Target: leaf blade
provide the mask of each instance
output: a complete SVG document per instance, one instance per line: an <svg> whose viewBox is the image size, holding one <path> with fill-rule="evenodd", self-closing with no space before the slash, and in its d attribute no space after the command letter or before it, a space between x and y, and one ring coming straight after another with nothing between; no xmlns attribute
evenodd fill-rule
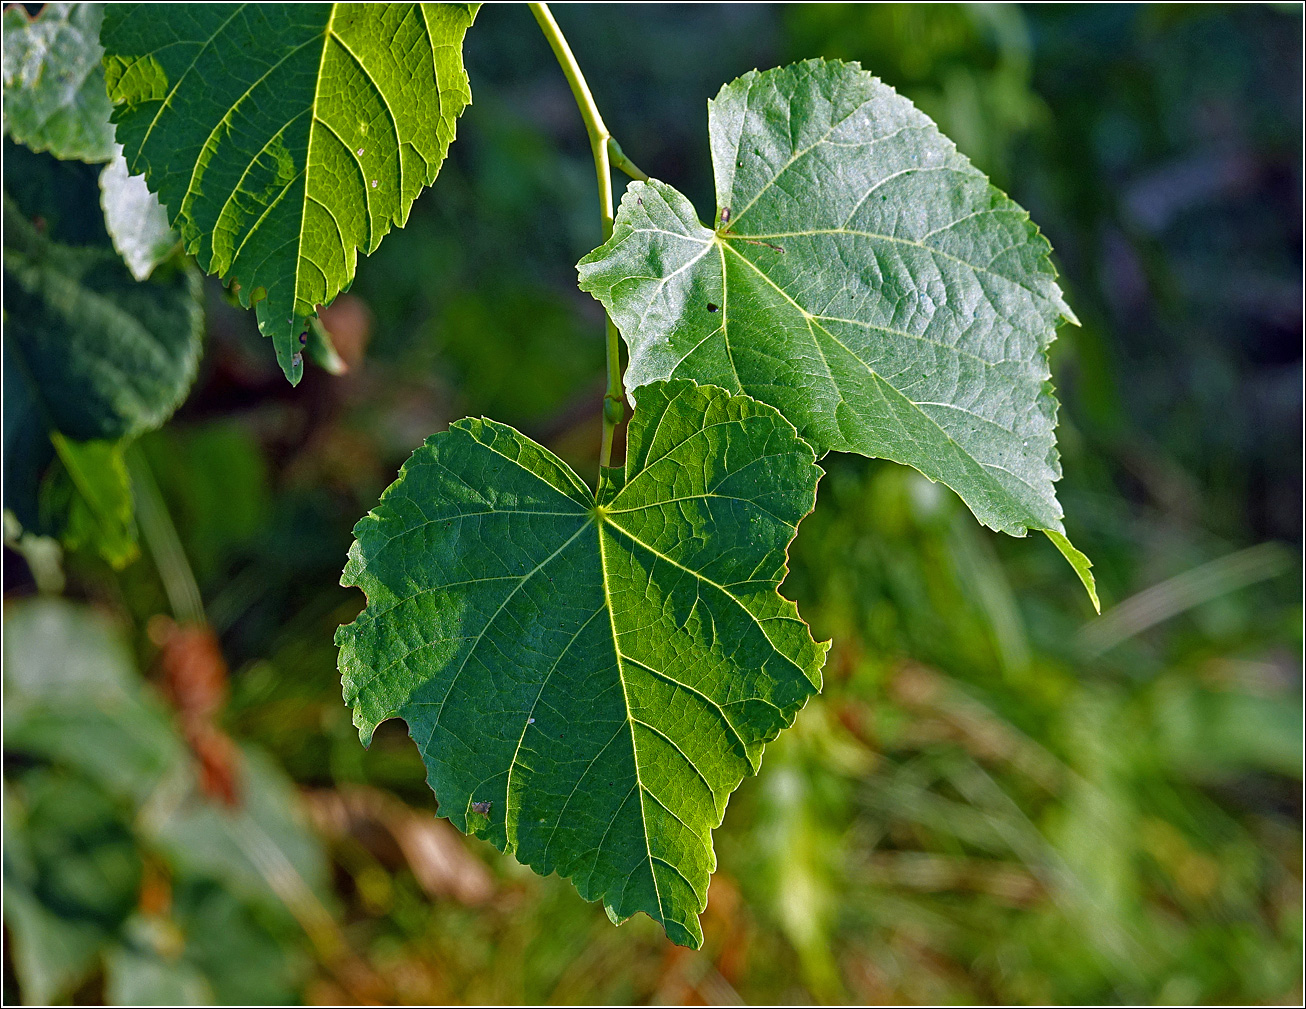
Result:
<svg viewBox="0 0 1306 1009"><path fill-rule="evenodd" d="M795 606L777 593L796 526L813 505L819 471L811 450L775 410L720 390L681 382L650 386L633 420L625 478L607 483L599 504L556 456L493 421L461 421L417 451L374 511L359 524L342 583L364 588L370 604L356 622L338 631L345 696L365 741L382 718L403 717L421 750L444 815L538 870L569 876L586 899L601 898L615 921L642 910L659 920L674 941L697 946L709 874L716 866L711 841L731 791L758 766L764 744L786 726L818 686L826 647L813 641ZM744 579L728 574L743 563Z"/></svg>
<svg viewBox="0 0 1306 1009"><path fill-rule="evenodd" d="M3 61L5 130L12 138L38 152L48 152L61 159L76 159L93 163L110 161L114 154L113 129L108 120L112 108L105 92L100 62L103 52L98 42L103 13L101 4L47 3L34 19L18 4L6 8L3 14L4 57Z"/></svg>
<svg viewBox="0 0 1306 1009"><path fill-rule="evenodd" d="M1054 435L1056 407L1045 355L1060 320L1075 321L1056 284L1048 244L1021 209L991 186L915 107L856 65L815 60L764 73L753 72L724 87L709 112L718 204L716 229L702 226L686 198L657 180L629 185L611 241L579 262L580 283L612 313L630 348L629 389L672 377L719 384L775 405L819 451L849 451L899 461L956 490L983 524L1019 536L1031 527L1063 532L1053 483L1061 476Z"/></svg>
<svg viewBox="0 0 1306 1009"><path fill-rule="evenodd" d="M316 4L177 7L163 17L134 5L109 5L103 34L108 92L118 106L113 118L132 173L143 172L205 270L239 283L241 302L256 307L261 332L272 338L279 363L293 384L302 376L301 334L317 306L327 304L352 281L358 252L371 253L392 226L404 226L413 200L436 176L470 93L461 59L461 39L475 16L476 4Z"/></svg>

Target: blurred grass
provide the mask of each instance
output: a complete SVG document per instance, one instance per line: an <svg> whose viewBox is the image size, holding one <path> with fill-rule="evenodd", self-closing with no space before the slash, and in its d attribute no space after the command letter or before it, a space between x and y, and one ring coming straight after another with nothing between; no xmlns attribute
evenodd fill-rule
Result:
<svg viewBox="0 0 1306 1009"><path fill-rule="evenodd" d="M1097 566L1105 616L1096 620L1051 543L990 536L947 491L889 463L829 457L816 513L801 526L786 587L819 637L834 639L823 691L735 796L721 830L702 953L676 949L642 916L618 929L558 878L541 879L478 842L436 834L407 850L375 815L317 833L330 867L331 910L348 954L325 952L284 922L219 926L195 893L229 893L222 881L194 882L134 827L132 804L85 783L99 797L78 804L130 880L87 893L95 921L139 920L151 873L172 881L171 922L208 975L239 977L243 953L203 953L205 937L259 935L285 958L266 969L267 989L228 987L233 998L432 1003L747 1002L1237 1003L1301 1001L1301 11L1281 7L846 5L615 6L557 9L609 122L635 160L702 202L710 191L704 100L740 71L816 54L858 60L915 100L1031 213L1051 239L1082 329L1065 329L1054 347L1069 528ZM209 345L201 383L174 423L142 444L233 674L221 728L266 752L321 812L356 794L382 794L427 817L436 807L414 747L394 722L364 751L341 703L332 634L363 602L336 586L351 530L422 437L466 412L514 422L592 474L602 393L600 313L575 287L572 264L598 240L584 135L564 83L525 11L504 5L483 10L467 54L475 97L439 182L360 271L333 336L352 370L285 388L249 317L209 290ZM68 594L113 614L147 672L158 660L145 625L168 601L148 558L119 573L70 556ZM6 752L8 791L39 811L68 761ZM488 870L488 896L433 891L439 871L471 873L469 857ZM122 958L84 976L74 997L89 1002L121 992ZM27 571L6 549L7 593L31 592ZM12 942L6 942L6 1001L15 982ZM82 826L51 828L56 851Z"/></svg>

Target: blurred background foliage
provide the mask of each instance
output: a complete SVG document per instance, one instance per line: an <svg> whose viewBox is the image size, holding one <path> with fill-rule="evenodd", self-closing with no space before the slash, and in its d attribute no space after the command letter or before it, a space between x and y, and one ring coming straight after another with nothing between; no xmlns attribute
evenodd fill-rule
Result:
<svg viewBox="0 0 1306 1009"><path fill-rule="evenodd" d="M1082 329L1066 328L1053 348L1069 531L1095 562L1106 611L1097 620L1051 544L989 535L949 492L893 464L831 456L816 512L801 526L786 587L820 638L834 638L824 688L734 797L721 830L702 953L675 948L642 916L619 929L557 877L542 879L437 819L418 755L398 722L363 750L340 699L332 634L363 602L337 584L352 529L420 440L465 413L510 421L593 474L603 385L600 308L576 290L573 263L598 242L593 180L582 127L564 82L524 6L487 5L467 41L474 98L441 176L323 318L346 372L310 371L298 390L286 385L252 319L206 281L206 345L199 380L181 411L128 456L145 551L124 569L30 536L5 548L5 1001L144 1002L878 1002L1103 1003L1302 1002L1302 507L1302 17L1299 5L751 5L563 5L556 10L612 128L638 164L710 208L705 100L739 72L816 55L858 60L909 96L1027 209L1051 240ZM166 618L196 592L212 634ZM84 227L100 227L92 196Z"/></svg>

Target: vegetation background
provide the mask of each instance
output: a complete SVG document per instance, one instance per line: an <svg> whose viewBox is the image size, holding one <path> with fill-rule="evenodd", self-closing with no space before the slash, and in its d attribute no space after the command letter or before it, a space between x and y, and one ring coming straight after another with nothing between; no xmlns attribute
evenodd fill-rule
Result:
<svg viewBox="0 0 1306 1009"><path fill-rule="evenodd" d="M6 718L4 1001L740 1003L1300 1003L1302 999L1302 13L1300 5L729 5L560 5L556 10L612 130L642 168L710 206L705 101L738 73L815 55L857 60L916 101L1049 235L1081 328L1065 327L1053 349L1069 531L1095 562L1105 613L1094 620L1079 584L1043 537L1014 541L980 529L953 495L894 464L832 456L816 513L801 526L786 587L819 638L834 637L824 689L735 796L721 830L702 953L675 948L642 916L617 930L564 880L542 878L437 820L416 749L393 722L363 751L341 700L332 632L362 607L360 594L337 587L352 529L423 437L466 413L508 421L593 473L603 385L601 309L576 289L573 263L598 243L592 170L580 120L561 74L524 5L486 5L466 43L474 97L441 175L324 319L348 373L311 372L291 390L247 314L208 281L206 350L197 387L170 425L144 439L137 491L167 509L181 551L147 553L120 573L76 551L63 556L64 603L41 599L27 561L4 550L6 695L12 704L44 669L106 669L112 702L32 705L53 744L27 749ZM164 583L191 569L221 651L168 625ZM22 153L6 142L6 183ZM139 521L167 530L144 500Z"/></svg>

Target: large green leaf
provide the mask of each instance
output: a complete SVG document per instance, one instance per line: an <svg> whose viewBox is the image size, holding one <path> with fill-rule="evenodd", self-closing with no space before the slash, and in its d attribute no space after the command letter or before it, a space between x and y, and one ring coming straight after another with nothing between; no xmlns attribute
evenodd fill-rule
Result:
<svg viewBox="0 0 1306 1009"><path fill-rule="evenodd" d="M657 180L628 187L611 240L580 262L581 286L607 306L631 349L626 384L634 391L661 378L682 377L743 391L778 408L822 454L832 449L897 460L954 489L984 524L1020 537L1030 528L1064 532L1053 484L1061 475L1054 434L1057 404L1051 390L1046 352L1060 320L1074 320L1057 286L1049 246L1020 207L995 189L911 103L855 64L814 60L763 73L753 72L724 87L709 109L709 124L717 193L716 228L702 225L685 196Z"/></svg>
<svg viewBox="0 0 1306 1009"><path fill-rule="evenodd" d="M205 270L238 283L242 304L256 303L260 330L273 339L279 362L293 383L302 375L301 341L308 317L353 281L357 251L372 252L393 225L404 225L413 200L436 176L470 95L460 46L477 4L110 4L102 31L108 92L118 107L113 115L131 172L144 174Z"/></svg>
<svg viewBox="0 0 1306 1009"><path fill-rule="evenodd" d="M630 424L625 471L606 470L598 502L567 464L511 428L488 420L461 420L417 450L373 511L359 523L342 582L365 590L369 608L337 634L345 695L366 743L381 720L400 716L421 749L442 814L538 870L569 876L586 899L601 898L614 921L642 910L663 924L673 941L697 946L703 937L697 921L715 862L711 838L734 788L760 765L763 746L789 724L818 685L826 646L814 643L794 604L777 594L796 525L813 508L819 475L812 450L774 409L742 396L682 381L648 386Z"/></svg>
<svg viewBox="0 0 1306 1009"><path fill-rule="evenodd" d="M37 151L47 151L59 158L98 162L110 161L115 154L110 102L105 90L98 37L102 18L102 4L48 3L34 19L17 3L6 8L3 14L4 129L11 137Z"/></svg>

